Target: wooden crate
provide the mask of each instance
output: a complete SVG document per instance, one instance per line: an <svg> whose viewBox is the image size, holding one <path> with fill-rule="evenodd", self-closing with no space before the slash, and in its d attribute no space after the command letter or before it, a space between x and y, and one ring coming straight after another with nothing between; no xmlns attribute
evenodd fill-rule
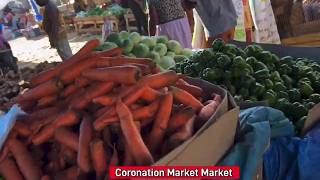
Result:
<svg viewBox="0 0 320 180"><path fill-rule="evenodd" d="M78 34L85 33L100 33L102 30L102 26L104 23L104 21L103 17L100 17L96 16L98 17L93 17L77 18L77 17L73 19L74 23L75 29ZM119 22L117 18L115 17L109 17L109 19L114 25L114 31L119 31Z"/></svg>

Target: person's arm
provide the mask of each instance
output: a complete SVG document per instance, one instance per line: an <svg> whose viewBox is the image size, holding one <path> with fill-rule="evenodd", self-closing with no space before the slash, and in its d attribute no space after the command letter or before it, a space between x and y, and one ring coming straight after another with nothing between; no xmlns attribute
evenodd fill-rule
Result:
<svg viewBox="0 0 320 180"><path fill-rule="evenodd" d="M156 32L156 26L158 23L158 16L156 10L153 6L149 5L149 30L150 36L155 36Z"/></svg>

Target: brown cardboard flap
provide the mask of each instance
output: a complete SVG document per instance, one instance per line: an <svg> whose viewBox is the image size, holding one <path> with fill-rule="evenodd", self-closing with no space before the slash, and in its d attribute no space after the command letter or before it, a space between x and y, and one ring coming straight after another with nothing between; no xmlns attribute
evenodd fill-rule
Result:
<svg viewBox="0 0 320 180"><path fill-rule="evenodd" d="M308 115L307 120L306 120L302 131L302 135L305 135L308 131L312 129L313 126L320 122L320 103L318 104L311 109L308 113Z"/></svg>

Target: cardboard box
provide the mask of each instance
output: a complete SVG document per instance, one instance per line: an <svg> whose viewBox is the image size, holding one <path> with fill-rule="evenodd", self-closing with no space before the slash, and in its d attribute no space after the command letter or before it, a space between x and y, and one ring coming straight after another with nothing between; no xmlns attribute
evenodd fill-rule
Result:
<svg viewBox="0 0 320 180"><path fill-rule="evenodd" d="M183 166L194 165L204 166L215 165L220 160L234 143L235 133L236 135L236 130L239 124L238 118L239 116L239 108L234 101L227 91L223 89L218 86L213 85L205 81L198 79L188 78L187 81L192 84L196 85L205 89L204 99L208 99L212 93L216 93L222 96L222 103L218 108L216 112L198 132L196 132L194 136L161 159L154 165L185 165Z"/></svg>

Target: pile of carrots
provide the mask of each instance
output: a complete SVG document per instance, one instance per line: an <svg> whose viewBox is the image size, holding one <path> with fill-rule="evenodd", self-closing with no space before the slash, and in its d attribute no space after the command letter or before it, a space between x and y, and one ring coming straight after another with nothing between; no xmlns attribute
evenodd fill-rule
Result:
<svg viewBox="0 0 320 180"><path fill-rule="evenodd" d="M29 180L73 179L103 179L108 176L108 167L119 165L151 165L188 139L197 131L197 127L201 127L214 113L221 102L221 97L216 94L212 94L212 100L202 100L203 90L199 87L189 84L183 76L177 74L173 71L160 72L151 59L128 58L121 55L121 49L116 48L108 51L97 53L93 51L99 44L99 40L91 40L81 50L68 60L47 71L41 73L32 79L32 88L20 95L16 100L28 115L18 119L6 141L0 155L0 173L5 179L12 180L24 179Z"/></svg>

